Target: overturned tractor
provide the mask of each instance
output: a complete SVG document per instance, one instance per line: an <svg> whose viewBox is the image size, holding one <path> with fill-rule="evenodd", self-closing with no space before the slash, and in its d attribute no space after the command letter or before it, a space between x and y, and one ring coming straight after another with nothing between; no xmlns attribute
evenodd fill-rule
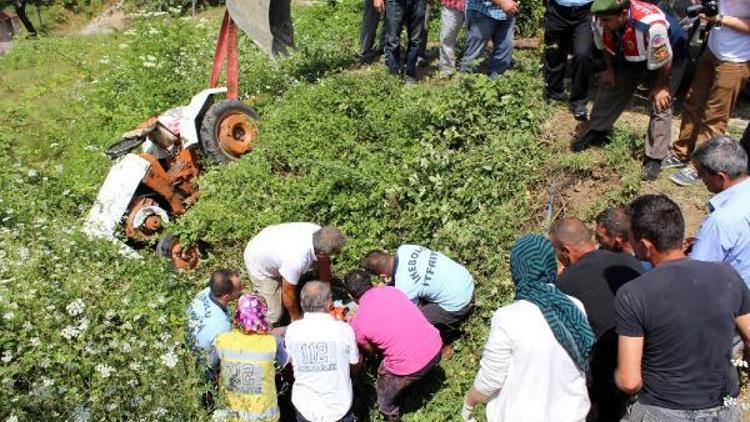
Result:
<svg viewBox="0 0 750 422"><path fill-rule="evenodd" d="M171 259L176 269L193 269L200 261L200 252L196 244L184 248L173 235L162 235L164 224L185 213L186 208L197 201L199 194L196 180L201 170L199 157L221 163L235 160L250 151L257 136L257 112L238 100L216 100L216 96L225 92L225 87L205 90L194 96L187 106L168 110L160 115L150 118L133 130L123 134L122 139L108 148L106 152L113 160L113 164L84 223L84 231L93 236L120 242L124 250L132 254L134 250L154 245L157 255Z"/></svg>

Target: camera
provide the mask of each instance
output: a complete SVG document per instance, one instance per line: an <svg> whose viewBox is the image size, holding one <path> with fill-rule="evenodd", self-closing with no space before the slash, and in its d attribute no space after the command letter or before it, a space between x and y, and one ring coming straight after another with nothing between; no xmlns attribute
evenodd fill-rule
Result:
<svg viewBox="0 0 750 422"><path fill-rule="evenodd" d="M719 11L718 0L701 0L700 4L690 6L686 8L686 12L689 18L693 18L697 17L701 13L708 17L712 17L718 15Z"/></svg>

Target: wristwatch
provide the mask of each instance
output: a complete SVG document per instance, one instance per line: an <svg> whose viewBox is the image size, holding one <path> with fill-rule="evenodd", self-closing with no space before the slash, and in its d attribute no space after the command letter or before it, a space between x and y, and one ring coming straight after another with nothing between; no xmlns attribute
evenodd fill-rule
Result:
<svg viewBox="0 0 750 422"><path fill-rule="evenodd" d="M721 27L724 15L722 14L718 14L715 24L715 27Z"/></svg>

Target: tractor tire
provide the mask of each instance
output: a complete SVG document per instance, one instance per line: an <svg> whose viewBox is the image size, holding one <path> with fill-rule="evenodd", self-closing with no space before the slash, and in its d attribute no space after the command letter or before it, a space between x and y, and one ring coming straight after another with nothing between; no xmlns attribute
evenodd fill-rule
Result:
<svg viewBox="0 0 750 422"><path fill-rule="evenodd" d="M169 268L173 271L187 271L194 270L200 262L201 252L197 245L192 245L186 248L181 246L178 238L171 234L165 234L159 240L155 248L155 255L159 257L168 259L170 262Z"/></svg>
<svg viewBox="0 0 750 422"><path fill-rule="evenodd" d="M237 160L252 149L254 142L257 137L257 123L259 116L251 107L237 100L224 100L215 103L206 111L201 124L199 135L203 153L217 163L224 163Z"/></svg>

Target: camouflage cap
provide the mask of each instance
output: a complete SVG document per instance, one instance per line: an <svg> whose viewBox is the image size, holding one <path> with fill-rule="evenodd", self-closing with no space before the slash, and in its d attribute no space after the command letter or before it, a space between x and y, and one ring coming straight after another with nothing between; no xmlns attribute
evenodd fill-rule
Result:
<svg viewBox="0 0 750 422"><path fill-rule="evenodd" d="M630 1L628 0L594 0L591 7L591 13L595 15L607 14L611 14L618 13L628 7L629 7Z"/></svg>

